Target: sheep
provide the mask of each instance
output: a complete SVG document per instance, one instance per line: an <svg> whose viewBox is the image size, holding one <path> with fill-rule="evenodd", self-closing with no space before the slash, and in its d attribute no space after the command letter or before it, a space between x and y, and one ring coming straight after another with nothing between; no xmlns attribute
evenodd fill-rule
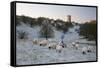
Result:
<svg viewBox="0 0 100 68"><path fill-rule="evenodd" d="M39 44L40 46L44 46L48 44L48 40L43 40L39 42Z"/></svg>
<svg viewBox="0 0 100 68"><path fill-rule="evenodd" d="M73 41L72 46L76 48L76 51L78 49L79 45L78 43L74 42Z"/></svg>
<svg viewBox="0 0 100 68"><path fill-rule="evenodd" d="M88 45L87 52L92 52L92 48L93 47L89 46Z"/></svg>
<svg viewBox="0 0 100 68"><path fill-rule="evenodd" d="M60 53L65 46L66 45L62 42L64 41L60 41L58 45L56 47L56 51Z"/></svg>
<svg viewBox="0 0 100 68"><path fill-rule="evenodd" d="M92 47L90 46L86 47L83 47L82 50L83 55L84 54L88 54L86 53L92 52Z"/></svg>
<svg viewBox="0 0 100 68"><path fill-rule="evenodd" d="M32 40L33 45L34 44L38 44L39 40L33 39L35 40Z"/></svg>
<svg viewBox="0 0 100 68"><path fill-rule="evenodd" d="M75 45L76 51L78 49L79 45L77 44Z"/></svg>
<svg viewBox="0 0 100 68"><path fill-rule="evenodd" d="M59 44L61 46L64 48L67 47L65 43L62 41L60 41Z"/></svg>
<svg viewBox="0 0 100 68"><path fill-rule="evenodd" d="M55 49L57 50L55 51L60 53L62 50L63 47L64 49L64 45L62 45L62 43L57 44L56 42L54 43L49 43L48 48L51 49Z"/></svg>
<svg viewBox="0 0 100 68"><path fill-rule="evenodd" d="M57 45L56 48L56 52L62 53L61 52L64 47L59 45Z"/></svg>
<svg viewBox="0 0 100 68"><path fill-rule="evenodd" d="M87 49L88 48L84 47L82 49L82 54L86 54Z"/></svg>
<svg viewBox="0 0 100 68"><path fill-rule="evenodd" d="M57 43L49 43L48 48L51 49L56 49Z"/></svg>
<svg viewBox="0 0 100 68"><path fill-rule="evenodd" d="M74 48L76 43L74 41L73 43L72 41L72 45Z"/></svg>

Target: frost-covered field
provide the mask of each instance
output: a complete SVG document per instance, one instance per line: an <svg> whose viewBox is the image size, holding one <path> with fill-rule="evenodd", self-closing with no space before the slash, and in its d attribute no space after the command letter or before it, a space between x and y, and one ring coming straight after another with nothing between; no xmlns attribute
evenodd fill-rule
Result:
<svg viewBox="0 0 100 68"><path fill-rule="evenodd" d="M82 39L75 30L76 29L80 28L78 27L80 26L75 26L71 28L69 28L69 31L65 34L64 41L67 46L66 48L63 48L61 53L57 52L56 53L56 49L52 49L50 50L48 49L48 45L46 46L40 46L37 44L33 44L32 41L34 39L39 39L38 35L39 35L38 31L40 30L40 27L37 26L33 28L27 25L22 23L23 24L16 27L17 29L17 31L21 31L22 30L26 32L28 32L28 39L21 39L23 40L16 38L17 39L16 42L16 48L17 52L16 50L17 58L16 56L17 60L16 58L17 62L17 65L24 65L39 64L54 63L68 62L72 62L87 61L95 61L96 59L96 46L95 41L87 41L86 39ZM62 33L54 29L54 33L55 37L53 39L57 40L55 41L58 42L62 40L60 39L62 35ZM82 54L82 48L87 47L89 46L92 47L92 52L86 53L87 54ZM81 43L79 44L78 49L76 49L72 46L72 42L75 42L76 40ZM87 43L85 44L80 44L82 43ZM89 43L91 44L86 44Z"/></svg>

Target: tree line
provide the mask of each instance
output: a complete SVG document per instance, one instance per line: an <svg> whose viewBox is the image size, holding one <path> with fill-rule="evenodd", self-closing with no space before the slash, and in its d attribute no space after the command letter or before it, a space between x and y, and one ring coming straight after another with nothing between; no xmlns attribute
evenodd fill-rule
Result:
<svg viewBox="0 0 100 68"><path fill-rule="evenodd" d="M96 36L97 32L96 20L92 20L89 22L85 22L85 23L80 25L80 29L79 34L83 36L89 40L96 40L96 38L97 34Z"/></svg>
<svg viewBox="0 0 100 68"><path fill-rule="evenodd" d="M53 27L57 30L61 31L65 34L68 30L68 28L72 26L72 23L66 22L68 21L64 21L60 19L58 19L56 20L44 17L33 18L28 16L23 16L25 15L19 16L17 14L16 19L16 26L20 25L21 23L22 22L26 24L29 24L31 26L29 27L40 26L41 28L40 33L40 37L46 37L47 38L55 36L54 35Z"/></svg>

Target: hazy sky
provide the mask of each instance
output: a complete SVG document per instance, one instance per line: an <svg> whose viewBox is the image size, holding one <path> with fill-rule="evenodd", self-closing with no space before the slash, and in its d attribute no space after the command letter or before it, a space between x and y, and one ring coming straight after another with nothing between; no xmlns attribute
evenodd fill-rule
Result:
<svg viewBox="0 0 100 68"><path fill-rule="evenodd" d="M67 15L71 15L72 17L72 21L78 22L81 23L86 22L84 21L96 20L96 8L94 7L85 7L71 6L65 6L59 5L61 6L57 5L50 5L36 4L21 3L17 3L16 10L17 15L23 15L32 17L36 18L42 16L42 17L46 17L54 19L61 19L65 21L67 21Z"/></svg>

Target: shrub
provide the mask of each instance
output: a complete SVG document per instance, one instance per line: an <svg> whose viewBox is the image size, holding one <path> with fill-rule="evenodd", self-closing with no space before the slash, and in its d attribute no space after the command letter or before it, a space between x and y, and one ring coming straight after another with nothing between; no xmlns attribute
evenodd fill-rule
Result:
<svg viewBox="0 0 100 68"><path fill-rule="evenodd" d="M41 26L40 35L41 37L45 37L46 39L49 38L53 37L54 36L54 32L51 25L49 20L44 20Z"/></svg>
<svg viewBox="0 0 100 68"><path fill-rule="evenodd" d="M21 39L27 39L28 37L28 33L27 33L24 31L18 31L18 38Z"/></svg>
<svg viewBox="0 0 100 68"><path fill-rule="evenodd" d="M21 21L19 16L16 16L16 26L20 25L20 23Z"/></svg>

